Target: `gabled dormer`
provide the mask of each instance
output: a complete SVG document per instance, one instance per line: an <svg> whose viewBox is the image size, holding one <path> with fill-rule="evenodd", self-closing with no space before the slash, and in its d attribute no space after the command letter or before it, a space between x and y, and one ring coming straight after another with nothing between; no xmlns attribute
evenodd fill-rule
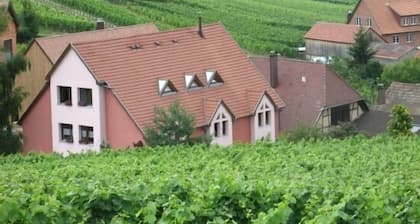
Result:
<svg viewBox="0 0 420 224"><path fill-rule="evenodd" d="M159 95L162 96L173 94L174 94L178 91L177 90L171 81L167 79L159 79L158 82L158 87Z"/></svg>
<svg viewBox="0 0 420 224"><path fill-rule="evenodd" d="M205 73L207 83L208 87L214 86L223 85L224 82L220 75L217 71L218 70L206 70Z"/></svg>

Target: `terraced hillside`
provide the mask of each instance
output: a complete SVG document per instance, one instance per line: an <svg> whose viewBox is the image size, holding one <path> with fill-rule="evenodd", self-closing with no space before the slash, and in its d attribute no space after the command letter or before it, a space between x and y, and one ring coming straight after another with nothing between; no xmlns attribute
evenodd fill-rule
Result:
<svg viewBox="0 0 420 224"><path fill-rule="evenodd" d="M222 22L232 34L236 41L245 49L253 53L266 53L274 49L285 55L296 55L295 47L301 46L304 33L317 21L328 21L345 22L347 11L353 9L356 0L261 0L255 1L247 0L113 0L28 0L35 3L35 9L41 20L41 24L44 29L65 32L70 32L94 29L95 18L102 18L115 25L127 25L131 24L153 22L162 30L172 29L178 27L194 26L197 22L197 17L201 15L205 23ZM21 4L23 0L14 0L17 11L21 10Z"/></svg>

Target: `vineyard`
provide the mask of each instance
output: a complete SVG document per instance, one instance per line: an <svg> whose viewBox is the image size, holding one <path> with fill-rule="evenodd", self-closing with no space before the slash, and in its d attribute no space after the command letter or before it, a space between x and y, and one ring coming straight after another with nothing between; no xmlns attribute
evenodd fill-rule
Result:
<svg viewBox="0 0 420 224"><path fill-rule="evenodd" d="M263 142L253 146L237 145L227 148L198 146L188 147L167 147L126 151L106 151L99 154L72 155L65 158L55 155L32 155L25 157L18 155L0 158L0 223L209 223L397 223L418 223L420 216L420 139L415 137L394 139L382 136L370 139L357 137L341 140L304 141L293 144L282 141L275 143Z"/></svg>
<svg viewBox="0 0 420 224"><path fill-rule="evenodd" d="M35 10L41 19L40 23L44 29L65 32L72 32L93 29L95 18L102 18L115 25L125 25L153 22L162 30L196 25L197 17L202 16L205 23L210 23L221 21L231 33L236 41L245 49L253 53L267 53L273 49L285 55L293 56L297 54L295 48L303 44L303 36L316 21L326 21L345 22L348 10L352 10L357 0L262 0L256 1L236 0L117 0L28 0L35 3ZM14 0L18 12L21 8L22 0Z"/></svg>

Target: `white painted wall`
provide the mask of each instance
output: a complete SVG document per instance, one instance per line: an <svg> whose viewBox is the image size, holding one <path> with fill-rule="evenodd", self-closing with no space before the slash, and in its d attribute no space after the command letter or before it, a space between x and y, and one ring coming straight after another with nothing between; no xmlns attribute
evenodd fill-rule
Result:
<svg viewBox="0 0 420 224"><path fill-rule="evenodd" d="M233 144L232 118L231 114L228 111L223 105L224 104L220 104L210 124L209 132L212 137L212 144L215 144L223 146L227 146ZM219 114L224 114L227 118L227 125L228 123L227 131L227 135L223 136L222 134L218 137L214 137L214 123L219 122L216 120ZM222 126L221 122L219 126L220 128L220 133L222 133L222 129L221 124Z"/></svg>
<svg viewBox="0 0 420 224"><path fill-rule="evenodd" d="M105 140L105 119L103 87L98 86L94 78L75 52L71 49L57 67L51 77L50 83L52 126L53 151L60 153L65 155L69 153L78 153L89 150L99 151L102 140ZM79 144L79 127L80 125L93 127L94 133L94 144ZM72 106L68 106L59 104L58 86L70 86L72 89ZM88 88L92 89L92 106L82 107L78 105L78 88ZM68 143L60 140L60 123L73 124L73 143Z"/></svg>
<svg viewBox="0 0 420 224"><path fill-rule="evenodd" d="M255 142L264 138L265 140L268 136L269 137L271 141L275 141L275 122L279 122L275 120L276 116L274 106L267 96L265 95L264 95L261 100L257 107L257 108L256 112L254 116L252 116L251 123L251 132L252 142L255 143ZM271 113L269 125L264 124L263 122L263 126L259 126L258 123L258 113L262 111L261 110L260 107L265 104L269 106L269 110ZM263 120L265 121L265 117ZM262 115L265 116L265 114Z"/></svg>

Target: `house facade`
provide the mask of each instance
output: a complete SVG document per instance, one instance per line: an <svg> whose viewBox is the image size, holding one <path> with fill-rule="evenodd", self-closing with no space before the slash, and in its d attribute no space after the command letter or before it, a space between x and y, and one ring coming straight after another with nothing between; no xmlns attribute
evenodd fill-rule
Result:
<svg viewBox="0 0 420 224"><path fill-rule="evenodd" d="M0 54L0 62L2 62L10 59L13 55L17 53L17 36L18 28L19 24L18 23L17 16L12 6L12 3L8 0L0 0L0 17L2 20L5 19L4 30L0 34L0 44L2 51Z"/></svg>
<svg viewBox="0 0 420 224"><path fill-rule="evenodd" d="M28 94L21 103L21 111L20 115L24 113L37 95L44 85L46 80L46 76L58 59L68 45L70 43L96 41L104 40L143 34L160 32L154 24L140 24L142 25L137 25L104 29L74 33L38 38L32 41L24 55L31 65L28 69L16 77L16 86L23 88Z"/></svg>
<svg viewBox="0 0 420 224"><path fill-rule="evenodd" d="M371 28L377 32L388 43L407 45L415 47L420 46L420 2L417 0L360 0L353 11L348 18L348 24L352 24L360 27Z"/></svg>
<svg viewBox="0 0 420 224"><path fill-rule="evenodd" d="M156 107L167 108L172 102L177 101L190 113L195 116L196 129L192 135L211 134L213 144L229 145L235 142L253 142L267 138L274 140L279 133L279 111L286 105L258 72L221 24L201 26L201 33L196 28L192 28L99 41L71 44L66 49L47 76L47 81L42 89L21 119L25 152L32 151L55 152L64 154L81 152L85 150L99 151L102 144L107 144L114 148L124 148L145 144L144 130L151 125ZM39 127L46 128L42 132Z"/></svg>
<svg viewBox="0 0 420 224"><path fill-rule="evenodd" d="M368 110L367 106L361 96L349 85L328 67L324 64L294 59L280 58L275 55L271 55L271 57L255 56L250 58L257 68L285 102L287 106L281 111L280 122L280 129L283 131L293 130L301 124L309 126L316 126L325 129L327 129L342 122L354 121Z"/></svg>

